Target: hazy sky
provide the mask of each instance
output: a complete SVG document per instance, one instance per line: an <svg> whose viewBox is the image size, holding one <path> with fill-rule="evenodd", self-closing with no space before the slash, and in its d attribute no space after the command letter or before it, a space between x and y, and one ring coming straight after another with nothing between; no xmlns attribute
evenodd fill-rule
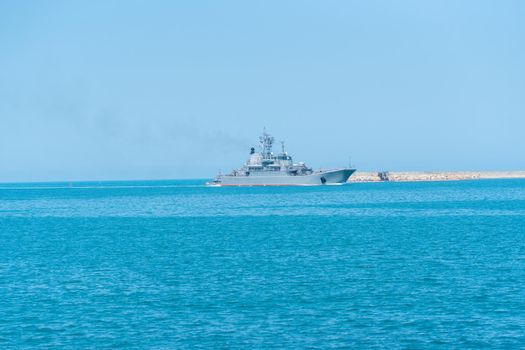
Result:
<svg viewBox="0 0 525 350"><path fill-rule="evenodd" d="M5 1L0 1L0 181L139 179L211 177L221 168L224 172L243 163L264 126L279 140L284 139L297 161L303 160L315 167L345 166L350 156L358 169L393 170L525 169L525 1L438 0L434 1L144 1Z"/></svg>

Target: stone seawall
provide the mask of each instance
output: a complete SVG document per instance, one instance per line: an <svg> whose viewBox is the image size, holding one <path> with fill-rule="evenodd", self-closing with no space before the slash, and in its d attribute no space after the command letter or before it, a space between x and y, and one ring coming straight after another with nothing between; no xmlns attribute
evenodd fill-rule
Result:
<svg viewBox="0 0 525 350"><path fill-rule="evenodd" d="M449 181L466 180L489 179L498 179L525 178L525 171L461 171L453 172L455 171L417 172L400 172L394 171L392 172L388 172L388 177L389 181L400 182L423 181ZM349 182L380 182L381 180L378 172L357 171L350 177Z"/></svg>

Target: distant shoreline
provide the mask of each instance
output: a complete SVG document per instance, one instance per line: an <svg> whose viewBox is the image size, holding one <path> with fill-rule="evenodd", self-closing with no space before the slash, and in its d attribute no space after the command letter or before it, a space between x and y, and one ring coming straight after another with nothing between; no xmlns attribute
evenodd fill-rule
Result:
<svg viewBox="0 0 525 350"><path fill-rule="evenodd" d="M431 181L451 181L468 180L491 179L516 179L525 178L525 171L411 171L407 172L399 171L386 172L388 180L386 181L395 182L408 182ZM356 171L347 182L355 183L366 182L386 182L380 178L380 172L360 171Z"/></svg>
<svg viewBox="0 0 525 350"><path fill-rule="evenodd" d="M500 179L525 179L525 170L521 171L392 171L388 172L388 182L420 182L443 181L477 180ZM36 180L26 181L0 181L0 187L3 185L20 185L29 184L33 185L46 184L57 184L63 187L72 187L79 188L78 184L95 183L103 184L112 183L121 183L124 188L126 183L137 182L156 182L167 183L162 186L171 187L170 182L177 181L185 181L204 182L212 180L211 178L174 178L170 179L115 179L93 180L79 179L81 180L44 180L40 181ZM379 172L367 171L360 171L358 170L349 178L348 183L360 183L385 182L379 178ZM149 187L145 183L142 187Z"/></svg>

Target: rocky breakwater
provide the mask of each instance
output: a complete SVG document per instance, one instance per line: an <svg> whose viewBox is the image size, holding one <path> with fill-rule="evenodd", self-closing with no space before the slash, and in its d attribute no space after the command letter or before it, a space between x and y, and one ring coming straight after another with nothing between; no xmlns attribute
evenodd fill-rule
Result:
<svg viewBox="0 0 525 350"><path fill-rule="evenodd" d="M350 177L349 182L379 182L387 180L388 181L401 182L424 181L447 181L470 180L484 179L525 178L525 171L450 171L420 172L369 172L359 171Z"/></svg>

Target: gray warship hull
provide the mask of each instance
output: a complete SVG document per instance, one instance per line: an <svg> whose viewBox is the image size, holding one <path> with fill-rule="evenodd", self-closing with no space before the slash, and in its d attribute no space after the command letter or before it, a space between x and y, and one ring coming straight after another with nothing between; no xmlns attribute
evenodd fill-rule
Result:
<svg viewBox="0 0 525 350"><path fill-rule="evenodd" d="M285 175L281 174L269 175L257 175L241 176L223 175L215 181L208 185L221 186L303 186L326 185L333 185L346 183L351 175L355 172L355 169L347 168L333 170L319 171L306 175Z"/></svg>

